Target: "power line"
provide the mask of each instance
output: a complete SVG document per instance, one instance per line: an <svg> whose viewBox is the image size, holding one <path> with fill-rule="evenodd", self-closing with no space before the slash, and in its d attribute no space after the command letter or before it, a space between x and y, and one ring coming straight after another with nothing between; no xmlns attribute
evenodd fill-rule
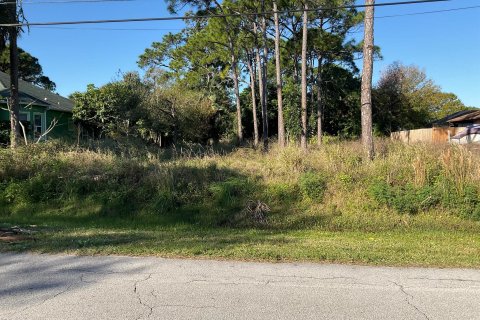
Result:
<svg viewBox="0 0 480 320"><path fill-rule="evenodd" d="M91 3L112 2L130 2L139 1L137 0L61 0L57 1L54 0L50 1L23 1L22 4L32 5L45 4L63 4L82 3ZM10 1L8 2L0 2L0 6L1 5L17 4L17 2Z"/></svg>
<svg viewBox="0 0 480 320"><path fill-rule="evenodd" d="M250 13L217 14L215 14L200 16L193 16L195 15L187 16L165 17L141 18L119 19L91 20L75 21L44 22L17 23L13 24L0 24L0 27L12 27L35 26L67 25L90 24L119 23L137 22L158 21L187 20L195 20L211 18L232 17L252 16L265 15L269 14L270 15L275 13L273 10L268 12ZM396 2L378 3L371 5L351 5L326 8L300 9L281 11L276 12L282 14L301 12L308 12L329 11L343 9L349 9L370 7L372 6L376 7L391 6L406 5L439 2L448 2L452 0L420 0L416 1L406 1Z"/></svg>
<svg viewBox="0 0 480 320"><path fill-rule="evenodd" d="M97 28L67 27L45 26L33 26L39 29L56 30L85 30L108 31L168 31L173 30L177 31L179 30L183 30L183 28ZM384 16L375 16L375 19L394 18L400 17L421 15L448 12L480 8L480 4L479 6L475 6L455 8L449 9L428 11L416 12L401 14L396 14Z"/></svg>
<svg viewBox="0 0 480 320"><path fill-rule="evenodd" d="M462 7L457 8L445 9L441 10L427 11L412 13L402 14L390 15L380 16L376 16L375 19L384 18L390 18L397 17L410 16L419 15L430 14L448 12L464 10L471 9L480 8L480 5L476 6Z"/></svg>
<svg viewBox="0 0 480 320"><path fill-rule="evenodd" d="M175 31L183 30L183 28L93 28L71 27L67 27L45 26L33 26L39 29L71 30L88 30L103 31L101 30L108 31L162 31L177 30Z"/></svg>
<svg viewBox="0 0 480 320"><path fill-rule="evenodd" d="M68 27L44 26L33 26L39 29L47 29L70 30L86 30L109 31L160 31L179 30L183 30L183 28L107 28L102 28ZM375 16L375 19L390 18L394 18L399 17L420 15L441 13L480 8L480 4L479 6L472 6L455 8L439 10L418 12L402 14L391 15L379 16Z"/></svg>

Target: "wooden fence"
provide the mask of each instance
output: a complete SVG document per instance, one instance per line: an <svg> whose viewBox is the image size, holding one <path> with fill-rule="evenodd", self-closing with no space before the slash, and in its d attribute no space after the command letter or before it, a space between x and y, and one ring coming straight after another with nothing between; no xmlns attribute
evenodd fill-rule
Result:
<svg viewBox="0 0 480 320"><path fill-rule="evenodd" d="M399 131L391 133L391 140L398 140L406 143L423 142L427 142L444 143L449 141L451 136L453 136L465 129L464 127L435 127L437 128L432 128L409 130Z"/></svg>

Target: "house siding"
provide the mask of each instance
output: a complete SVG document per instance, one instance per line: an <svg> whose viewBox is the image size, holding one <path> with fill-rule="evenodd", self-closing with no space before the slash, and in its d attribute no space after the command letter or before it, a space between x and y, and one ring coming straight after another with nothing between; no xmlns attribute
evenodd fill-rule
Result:
<svg viewBox="0 0 480 320"><path fill-rule="evenodd" d="M48 138L60 139L61 138L75 138L75 127L73 123L72 114L64 112L49 110L46 116L47 128L53 120L55 118L58 122L54 129L48 134Z"/></svg>
<svg viewBox="0 0 480 320"><path fill-rule="evenodd" d="M20 108L20 112L24 113L28 113L28 118L30 119L29 138L33 138L33 121L35 113L41 113L45 114L44 130L47 130L54 118L58 120L58 122L54 129L48 134L47 139L61 139L70 139L75 137L75 128L73 124L72 115L71 113L58 111L54 110L48 110L44 107L38 106L30 106L28 109ZM3 110L3 108L6 108L6 105L0 105L0 121L9 121L9 113L7 110Z"/></svg>

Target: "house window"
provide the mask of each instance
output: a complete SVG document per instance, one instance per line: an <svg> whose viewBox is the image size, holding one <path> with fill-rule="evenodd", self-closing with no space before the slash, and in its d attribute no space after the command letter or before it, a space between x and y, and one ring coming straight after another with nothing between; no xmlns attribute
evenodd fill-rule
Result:
<svg viewBox="0 0 480 320"><path fill-rule="evenodd" d="M35 139L37 139L41 136L44 131L45 119L45 114L41 113L34 113L33 118L33 130Z"/></svg>
<svg viewBox="0 0 480 320"><path fill-rule="evenodd" d="M19 121L25 122L29 122L30 118L30 114L26 112L20 112L19 115Z"/></svg>

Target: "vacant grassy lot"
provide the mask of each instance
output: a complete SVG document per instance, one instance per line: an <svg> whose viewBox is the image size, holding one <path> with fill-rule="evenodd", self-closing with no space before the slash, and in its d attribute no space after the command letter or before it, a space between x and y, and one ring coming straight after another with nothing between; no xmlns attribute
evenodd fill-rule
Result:
<svg viewBox="0 0 480 320"><path fill-rule="evenodd" d="M359 145L355 142L329 143L321 149L304 154L295 148L275 149L266 154L245 147L227 152L191 148L173 151L160 151L129 149L111 151L76 149L53 143L19 149L0 151L0 243L0 251L67 252L81 254L110 254L149 255L283 261L292 260L394 265L480 267L480 161L477 154L465 148L442 145L405 145L384 141L377 141L377 159L370 163L362 163Z"/></svg>

